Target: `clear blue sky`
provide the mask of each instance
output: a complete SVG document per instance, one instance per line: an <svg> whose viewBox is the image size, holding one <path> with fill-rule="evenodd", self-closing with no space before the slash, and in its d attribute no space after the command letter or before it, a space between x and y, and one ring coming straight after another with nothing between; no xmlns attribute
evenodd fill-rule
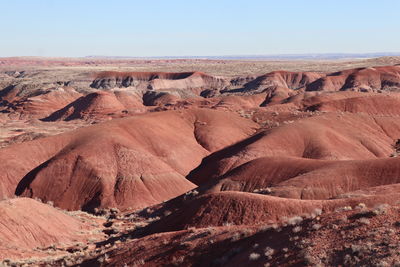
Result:
<svg viewBox="0 0 400 267"><path fill-rule="evenodd" d="M345 52L400 52L400 0L285 0L204 0L200 1L178 0L0 0L0 25L1 29L0 56L82 56L93 55L116 56L186 56L277 54Z"/></svg>

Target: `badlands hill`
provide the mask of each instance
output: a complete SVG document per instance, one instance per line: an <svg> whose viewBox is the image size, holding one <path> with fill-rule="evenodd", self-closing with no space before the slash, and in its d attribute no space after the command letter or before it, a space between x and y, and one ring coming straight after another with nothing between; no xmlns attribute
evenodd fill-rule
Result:
<svg viewBox="0 0 400 267"><path fill-rule="evenodd" d="M400 261L399 253L400 149L399 93L400 85L400 70L398 65L378 65L365 65L331 71L307 68L269 71L225 76L187 70L188 66L182 67L183 71L138 71L130 69L84 68L53 70L58 75L53 78L44 75L44 70L26 69L1 71L0 106L0 217L0 259L5 266L141 266L397 266Z"/></svg>
<svg viewBox="0 0 400 267"><path fill-rule="evenodd" d="M332 91L345 90L368 91L389 90L398 88L400 84L399 78L400 72L400 66L394 66L374 67L366 68L352 69L329 74L322 78L315 81L307 86L306 90L311 91L317 90Z"/></svg>
<svg viewBox="0 0 400 267"><path fill-rule="evenodd" d="M144 108L139 98L135 98L132 94L124 94L124 92L116 92L112 93L103 91L95 92L81 97L62 108L54 112L46 118L43 118L44 121L50 121L65 120L67 121L77 119L86 119L84 120L104 118L114 116L121 116L130 110L139 111Z"/></svg>
<svg viewBox="0 0 400 267"><path fill-rule="evenodd" d="M185 179L185 175L192 169L199 164L202 158L211 152L251 135L256 127L255 123L230 113L210 110L188 110L190 111L156 113L127 118L80 129L76 131L7 147L0 152L2 175L1 191L3 196L11 196L15 191L15 194L54 202L56 206L70 210L90 210L107 207L130 208L142 208L174 197L193 189L194 185ZM21 163L18 168L13 168L17 161ZM226 138L223 132L231 132ZM175 134L176 128L180 131L179 135Z"/></svg>
<svg viewBox="0 0 400 267"><path fill-rule="evenodd" d="M146 108L142 106L155 106L165 108L176 105L181 105L186 101L201 100L205 98L218 98L226 96L235 96L266 94L265 102L259 103L263 106L270 104L279 103L289 97L295 97L304 92L352 91L371 92L389 92L398 91L400 87L400 65L350 69L333 73L315 72L274 71L260 76L233 77L215 76L199 72L119 72L115 71L97 72L70 75L67 79L56 79L51 80L47 77L42 80L36 80L41 74L26 72L5 72L0 92L1 112L3 117L28 119L33 118L49 120L60 119L70 120L76 117L82 117L82 113L89 113L85 118L100 117L106 118L124 116L121 111L128 114L142 113L151 108ZM99 114L91 117L90 112L96 109L96 104L104 108L103 117ZM100 94L103 90L115 95L116 100L106 94Z"/></svg>

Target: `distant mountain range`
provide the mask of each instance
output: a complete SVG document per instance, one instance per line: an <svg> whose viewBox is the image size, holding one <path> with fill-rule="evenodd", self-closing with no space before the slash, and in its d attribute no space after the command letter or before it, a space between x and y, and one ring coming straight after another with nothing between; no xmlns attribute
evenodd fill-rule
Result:
<svg viewBox="0 0 400 267"><path fill-rule="evenodd" d="M325 53L303 54L286 54L264 55L236 55L214 56L170 56L148 57L140 57L118 56L88 56L85 58L96 58L119 59L213 59L230 60L228 59L237 60L243 60L247 59L252 60L306 60L343 59L366 58L372 58L390 56L400 56L400 52L377 52L375 53Z"/></svg>

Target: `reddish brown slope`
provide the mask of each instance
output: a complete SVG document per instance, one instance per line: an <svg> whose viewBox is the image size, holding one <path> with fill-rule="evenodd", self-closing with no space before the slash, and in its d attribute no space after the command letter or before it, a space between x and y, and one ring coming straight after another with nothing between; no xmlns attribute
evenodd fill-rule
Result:
<svg viewBox="0 0 400 267"><path fill-rule="evenodd" d="M84 231L88 231L94 228L87 223L84 223L78 219L64 213L50 206L28 198L16 198L14 199L0 201L0 215L1 219L0 228L0 260L11 257L22 255L29 256L29 250L39 247L46 247L63 243L74 243L87 240L90 237L78 233Z"/></svg>
<svg viewBox="0 0 400 267"><path fill-rule="evenodd" d="M104 259L104 265L113 266L119 266L124 264L133 265L158 266L160 265L183 266L297 266L396 266L399 262L398 248L399 236L398 219L399 205L385 207L367 208L336 212L324 213L313 218L303 218L290 225L277 225L267 224L257 227L251 225L200 228L192 228L188 230L155 234L116 245L105 253L99 256L84 262L81 266L92 266Z"/></svg>
<svg viewBox="0 0 400 267"><path fill-rule="evenodd" d="M258 108L263 102L266 96L266 94L262 93L258 94L252 95L237 96L233 95L227 96L215 97L215 100L217 100L217 102L214 107L215 108L219 109L234 110L240 110Z"/></svg>
<svg viewBox="0 0 400 267"><path fill-rule="evenodd" d="M336 100L332 93L332 97L330 100L327 96L315 97L308 102L314 102L311 106L309 103L306 108L307 110L316 111L336 112L340 112L363 113L373 115L396 116L400 116L400 109L398 108L400 105L400 97L396 94L377 94L361 93L357 93L353 96L345 97ZM337 94L342 94L342 92L338 92Z"/></svg>
<svg viewBox="0 0 400 267"><path fill-rule="evenodd" d="M189 110L180 112L161 112L117 120L85 128L65 134L8 147L0 151L1 167L5 171L2 175L2 194L9 195L17 187L17 194L54 201L57 206L67 209L81 209L89 210L95 207L104 207L117 206L123 208L139 208L158 203L183 193L195 186L183 177L201 161L209 152L223 147L246 137L253 132L254 123L227 112L203 110ZM176 129L181 129L178 135ZM225 132L231 132L227 137Z"/></svg>
<svg viewBox="0 0 400 267"><path fill-rule="evenodd" d="M256 89L258 90L270 88L275 87L282 87L291 89L296 90L304 87L325 75L323 74L311 72L300 72L278 71L274 71L258 77L254 80L248 83L244 87L248 90L252 90Z"/></svg>
<svg viewBox="0 0 400 267"><path fill-rule="evenodd" d="M49 90L32 96L22 97L15 101L11 102L8 106L7 112L11 113L11 117L15 117L23 119L26 118L41 118L47 116L66 105L75 100L82 95L70 87L59 87L61 88Z"/></svg>
<svg viewBox="0 0 400 267"><path fill-rule="evenodd" d="M201 184L221 175L244 163L257 158L266 156L275 157L292 157L333 160L368 159L387 157L393 152L393 145L395 140L399 139L400 133L400 123L397 119L388 117L373 117L353 114L337 115L332 113L320 116L302 119L286 125L259 133L233 146L228 147L205 158L200 166L191 172L188 178L196 184Z"/></svg>
<svg viewBox="0 0 400 267"><path fill-rule="evenodd" d="M2 172L0 174L0 198L14 196L16 187L21 179L30 171L52 157L66 146L70 142L73 140L72 135L68 134L57 136L52 136L38 139L33 141L17 144L0 149L0 164Z"/></svg>
<svg viewBox="0 0 400 267"><path fill-rule="evenodd" d="M98 91L87 95L76 100L57 111L42 120L47 121L68 120L80 119L91 120L98 119L111 118L111 116L120 116L131 107L128 105L132 104L133 108L138 106L137 103L133 102L132 99L125 99L126 106L120 102L114 93L102 91ZM125 98L120 96L119 98Z"/></svg>
<svg viewBox="0 0 400 267"><path fill-rule="evenodd" d="M268 95L266 101L261 105L266 106L270 109L283 109L286 107L288 110L307 111L338 112L361 113L372 115L395 116L399 116L399 110L398 108L400 99L399 94L395 92L387 93L377 93L348 91L333 91L329 92L321 91L317 91L313 92L303 92L283 99L273 95ZM272 97L272 101L268 101L268 97Z"/></svg>
<svg viewBox="0 0 400 267"><path fill-rule="evenodd" d="M373 207L381 203L395 204L400 196L400 192L390 194L328 200L307 200L289 199L271 196L241 192L222 192L218 193L205 194L201 196L182 204L178 210L156 222L149 226L148 231L153 232L167 232L187 229L192 227L201 228L229 225L264 225L267 223L281 223L294 216L313 217L317 216L322 212L331 212L346 206L354 207L360 203L364 203L367 207Z"/></svg>
<svg viewBox="0 0 400 267"><path fill-rule="evenodd" d="M213 182L203 187L203 190L210 192L235 190L234 191L260 192L271 195L288 198L307 199L327 199L339 196L346 193L351 195L353 191L362 190L366 192L370 192L369 188L380 186L388 186L400 182L400 175L399 158L393 158L356 161L326 161L306 159L286 158L266 158L259 158L242 165L221 177L221 180ZM391 191L386 188L385 192L398 192L398 190ZM378 194L379 191L370 191Z"/></svg>
<svg viewBox="0 0 400 267"><path fill-rule="evenodd" d="M335 161L315 160L312 159L280 157L260 157L243 164L212 181L208 184L205 184L202 189L208 192L229 191L245 191L243 192L263 191L268 190L265 193L271 194L274 186L278 185L282 182L295 178L322 168L327 168L336 163Z"/></svg>
<svg viewBox="0 0 400 267"><path fill-rule="evenodd" d="M143 111L143 103L141 95L129 92L121 91L114 91L113 93L118 100L129 111L133 110L134 111Z"/></svg>

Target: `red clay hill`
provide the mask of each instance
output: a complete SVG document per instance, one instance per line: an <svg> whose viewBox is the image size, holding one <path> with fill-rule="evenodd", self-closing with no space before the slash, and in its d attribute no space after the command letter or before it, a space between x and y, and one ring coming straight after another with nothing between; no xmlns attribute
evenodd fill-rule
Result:
<svg viewBox="0 0 400 267"><path fill-rule="evenodd" d="M389 90L397 88L400 86L400 66L383 66L381 67L376 67L352 69L329 74L324 77L317 80L312 83L307 85L306 91L340 91L349 90L374 92L382 90Z"/></svg>
<svg viewBox="0 0 400 267"><path fill-rule="evenodd" d="M81 97L43 119L43 121L52 121L63 120L67 121L76 119L91 120L101 119L122 116L130 111L139 112L143 111L144 109L143 105L139 99L134 97L133 95L122 92L114 92L99 91Z"/></svg>
<svg viewBox="0 0 400 267"><path fill-rule="evenodd" d="M81 209L90 210L99 207L142 208L177 196L194 188L194 184L185 179L185 175L192 169L199 164L202 158L210 153L251 135L256 127L255 123L228 112L201 109L195 110L155 113L131 117L77 130L77 131L7 147L0 152L2 173L1 194L8 197L14 193L21 196L37 197L46 201L52 200L56 206L71 210ZM21 163L19 168L11 168L17 161ZM229 136L225 136L224 132L230 132ZM179 134L175 133L179 128Z"/></svg>

